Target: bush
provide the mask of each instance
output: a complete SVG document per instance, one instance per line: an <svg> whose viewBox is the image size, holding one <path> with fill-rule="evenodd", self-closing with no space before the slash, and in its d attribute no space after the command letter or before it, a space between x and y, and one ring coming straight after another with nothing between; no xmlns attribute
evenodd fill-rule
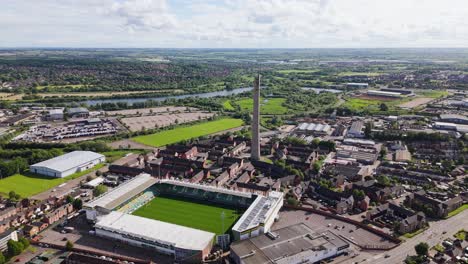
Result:
<svg viewBox="0 0 468 264"><path fill-rule="evenodd" d="M30 241L27 239L23 237L22 236L19 240L19 241L23 246L24 249L28 248L30 245Z"/></svg>
<svg viewBox="0 0 468 264"><path fill-rule="evenodd" d="M104 185L100 184L102 185L98 185L93 191L94 198L95 197L99 196L105 193L106 191L107 193L108 188Z"/></svg>
<svg viewBox="0 0 468 264"><path fill-rule="evenodd" d="M71 251L73 249L74 245L72 241L68 240L67 241L65 246L67 251Z"/></svg>

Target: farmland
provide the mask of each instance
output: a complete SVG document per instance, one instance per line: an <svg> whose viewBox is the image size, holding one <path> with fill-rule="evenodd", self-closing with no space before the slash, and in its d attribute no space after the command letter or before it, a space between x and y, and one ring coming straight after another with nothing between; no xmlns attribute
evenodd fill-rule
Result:
<svg viewBox="0 0 468 264"><path fill-rule="evenodd" d="M241 215L234 210L210 205L191 202L185 200L161 197L157 197L147 204L135 211L133 214L139 216L166 222L211 232L218 234L223 234L229 231L231 227ZM224 225L221 217L224 211Z"/></svg>
<svg viewBox="0 0 468 264"><path fill-rule="evenodd" d="M140 136L133 138L134 141L140 143L151 146L158 147L179 142L181 141L208 135L241 126L243 123L243 121L239 119L227 118L217 120L198 124L190 126L185 126L163 131L156 133L148 135Z"/></svg>

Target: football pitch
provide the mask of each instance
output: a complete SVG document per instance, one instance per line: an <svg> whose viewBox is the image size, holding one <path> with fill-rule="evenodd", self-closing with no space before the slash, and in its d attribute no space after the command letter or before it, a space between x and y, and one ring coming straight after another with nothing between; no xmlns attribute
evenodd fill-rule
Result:
<svg viewBox="0 0 468 264"><path fill-rule="evenodd" d="M133 215L139 216L175 224L202 230L218 234L228 233L242 213L235 210L211 205L186 201L186 200L162 197L157 197L134 212ZM224 212L224 225L222 218Z"/></svg>
<svg viewBox="0 0 468 264"><path fill-rule="evenodd" d="M224 118L213 121L205 122L193 125L177 127L173 129L166 130L152 134L134 137L133 141L147 145L155 147L159 147L167 145L176 143L181 141L208 135L230 129L242 126L243 125L243 121L239 119L229 118Z"/></svg>

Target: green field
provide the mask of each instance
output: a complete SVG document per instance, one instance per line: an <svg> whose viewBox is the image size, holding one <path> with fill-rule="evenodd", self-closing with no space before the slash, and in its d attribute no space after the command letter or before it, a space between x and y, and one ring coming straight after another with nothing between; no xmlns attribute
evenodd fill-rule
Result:
<svg viewBox="0 0 468 264"><path fill-rule="evenodd" d="M449 95L449 93L447 91L443 90L429 90L425 91L418 91L417 94L422 96L425 97L434 98L438 98L443 97Z"/></svg>
<svg viewBox="0 0 468 264"><path fill-rule="evenodd" d="M57 186L68 181L82 176L88 173L103 167L106 164L99 164L94 167L85 171L73 174L64 178L54 178L43 176L31 174L16 174L5 178L0 180L0 193L4 196L8 195L9 191L14 191L22 197L29 197L47 190Z"/></svg>
<svg viewBox="0 0 468 264"><path fill-rule="evenodd" d="M341 72L337 75L340 76L372 76L378 76L382 74L383 73L375 72L355 72L347 71L345 72Z"/></svg>
<svg viewBox="0 0 468 264"><path fill-rule="evenodd" d="M286 114L288 110L287 108L282 105L286 100L285 98L267 98L269 99L264 99L261 103L261 108L260 110L261 114L268 114L273 115ZM252 111L253 109L253 99L243 99L236 101L235 104L239 105L242 110Z"/></svg>
<svg viewBox="0 0 468 264"><path fill-rule="evenodd" d="M290 69L286 70L279 70L276 72L285 74L296 73L311 73L319 71L315 69Z"/></svg>
<svg viewBox="0 0 468 264"><path fill-rule="evenodd" d="M164 146L170 144L176 143L181 141L208 135L230 129L238 127L243 125L243 121L240 119L227 118L223 118L218 120L197 124L190 126L179 127L172 129L148 135L140 136L133 138L134 141L147 145L157 147Z"/></svg>
<svg viewBox="0 0 468 264"><path fill-rule="evenodd" d="M367 99L357 98L347 98L345 104L344 102L343 107L346 107L354 111L363 111L365 110L373 113L377 113L381 112L380 109L380 105L383 103L387 105L389 109L389 112L396 113L404 113L404 111L396 107L405 102L412 100L414 98L404 98L392 100Z"/></svg>
<svg viewBox="0 0 468 264"><path fill-rule="evenodd" d="M235 109L232 105L230 100L225 100L227 101L224 101L222 105L224 110L229 111L234 111Z"/></svg>
<svg viewBox="0 0 468 264"><path fill-rule="evenodd" d="M175 224L211 232L218 234L222 234L227 233L241 215L235 210L204 204L191 202L184 200L161 197L157 197L147 204L135 211L133 214L139 216L162 221ZM224 226L221 216L224 211Z"/></svg>

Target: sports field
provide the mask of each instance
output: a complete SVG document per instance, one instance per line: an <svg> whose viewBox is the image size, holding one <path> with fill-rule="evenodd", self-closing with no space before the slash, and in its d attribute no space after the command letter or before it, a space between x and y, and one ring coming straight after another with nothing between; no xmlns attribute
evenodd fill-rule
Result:
<svg viewBox="0 0 468 264"><path fill-rule="evenodd" d="M68 181L82 176L88 173L96 170L103 167L106 164L99 164L94 167L88 170L87 170L73 174L64 178L54 178L43 176L31 174L16 174L5 178L0 180L0 194L5 197L10 191L14 191L22 197L29 197L47 190L57 186Z"/></svg>
<svg viewBox="0 0 468 264"><path fill-rule="evenodd" d="M234 210L205 204L190 202L185 200L162 197L157 197L147 204L135 211L133 214L139 216L166 222L193 228L211 232L218 234L222 234L227 233L241 215ZM222 215L224 211L224 224L223 226Z"/></svg>
<svg viewBox="0 0 468 264"><path fill-rule="evenodd" d="M230 129L238 127L243 125L243 121L241 119L225 118L217 120L198 124L195 125L180 127L148 135L140 136L133 138L134 141L140 143L151 146L158 147L179 142L181 141L208 135Z"/></svg>
<svg viewBox="0 0 468 264"><path fill-rule="evenodd" d="M269 114L273 115L286 114L288 110L287 108L283 106L283 103L287 100L284 98L269 98L261 101L261 106L260 113L263 114ZM235 104L239 105L242 110L252 111L253 109L253 99L240 99L242 100L235 101Z"/></svg>

